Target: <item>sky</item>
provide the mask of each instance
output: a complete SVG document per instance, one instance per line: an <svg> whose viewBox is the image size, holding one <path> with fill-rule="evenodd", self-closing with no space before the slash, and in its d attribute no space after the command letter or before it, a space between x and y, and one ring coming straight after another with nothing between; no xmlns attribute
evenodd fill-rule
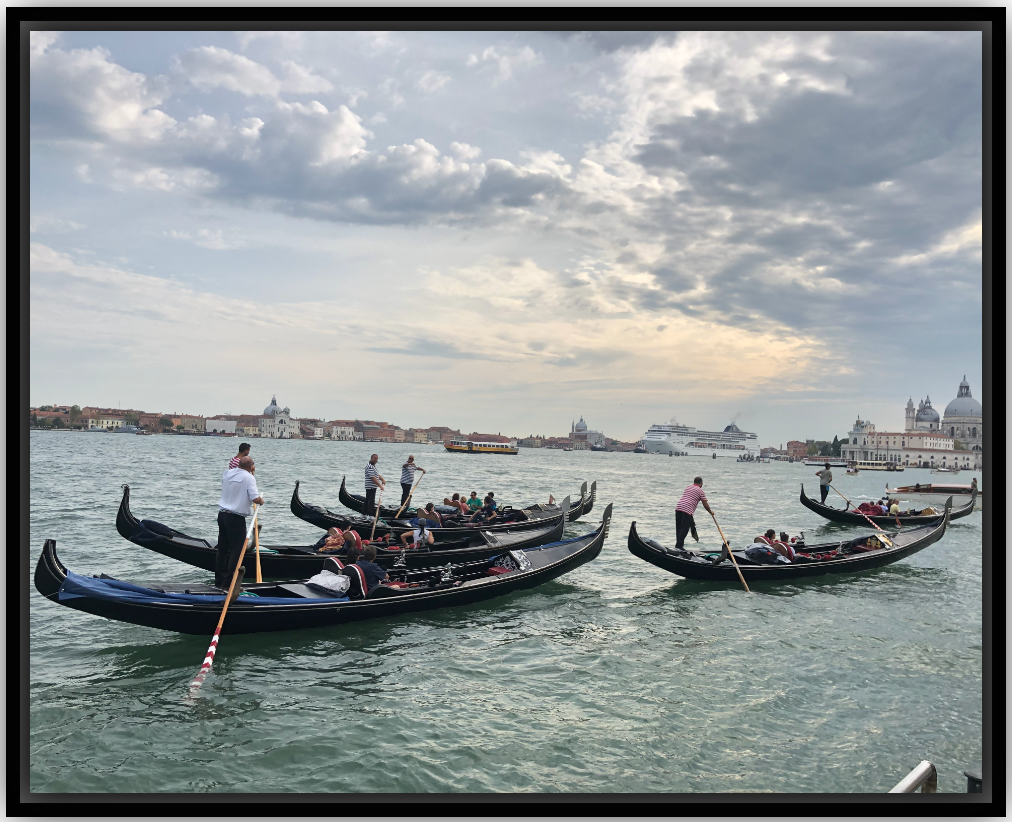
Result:
<svg viewBox="0 0 1012 822"><path fill-rule="evenodd" d="M858 415L884 429L902 428L905 401L929 396L940 413L965 375L982 402L982 38L980 32L165 32L33 31L30 45L30 403L114 406L190 414L259 413L274 396L297 417L378 419L406 427L441 425L486 433L562 435L576 418L616 439L637 440L654 423L676 419L705 430L735 422L767 445L845 435Z"/></svg>

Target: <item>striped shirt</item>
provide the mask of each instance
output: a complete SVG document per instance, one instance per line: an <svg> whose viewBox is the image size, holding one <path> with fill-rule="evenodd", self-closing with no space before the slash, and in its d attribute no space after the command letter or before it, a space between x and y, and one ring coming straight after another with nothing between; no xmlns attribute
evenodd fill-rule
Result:
<svg viewBox="0 0 1012 822"><path fill-rule="evenodd" d="M683 493L676 507L676 511L681 511L692 516L697 506L700 501L708 502L706 497L701 487L692 483Z"/></svg>
<svg viewBox="0 0 1012 822"><path fill-rule="evenodd" d="M414 480L414 474L418 467L413 463L405 463L402 467L402 472L400 480L401 484L412 484Z"/></svg>
<svg viewBox="0 0 1012 822"><path fill-rule="evenodd" d="M379 483L376 479L379 475L376 467L372 462L366 464L364 477L365 479L365 490L367 491L375 489L379 487Z"/></svg>
<svg viewBox="0 0 1012 822"><path fill-rule="evenodd" d="M232 458L229 462L228 467L230 469L238 467L240 462L241 457L237 455Z"/></svg>

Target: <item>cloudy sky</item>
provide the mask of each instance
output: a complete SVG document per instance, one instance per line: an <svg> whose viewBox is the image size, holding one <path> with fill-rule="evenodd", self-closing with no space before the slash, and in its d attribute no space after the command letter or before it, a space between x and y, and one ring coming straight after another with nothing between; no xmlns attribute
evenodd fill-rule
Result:
<svg viewBox="0 0 1012 822"><path fill-rule="evenodd" d="M610 436L637 440L650 424L672 418L705 429L736 421L768 444L844 433L858 413L885 429L902 426L905 399L929 394L941 410L965 372L977 398L982 398L982 39L979 32L787 33L36 32L30 36L31 403L80 403L195 413L259 413L273 394L297 416L354 417L517 434L562 434L579 415Z"/></svg>

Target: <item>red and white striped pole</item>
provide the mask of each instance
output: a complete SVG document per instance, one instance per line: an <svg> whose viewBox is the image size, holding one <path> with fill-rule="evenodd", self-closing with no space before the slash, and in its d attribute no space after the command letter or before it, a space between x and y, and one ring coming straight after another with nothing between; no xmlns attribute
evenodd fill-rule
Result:
<svg viewBox="0 0 1012 822"><path fill-rule="evenodd" d="M224 621L234 588L237 582L239 569L242 565L244 554L253 530L256 526L258 506L254 505L252 522L248 529L225 601L223 609L206 655L198 674L191 683L189 693L191 697L196 696L212 666Z"/></svg>

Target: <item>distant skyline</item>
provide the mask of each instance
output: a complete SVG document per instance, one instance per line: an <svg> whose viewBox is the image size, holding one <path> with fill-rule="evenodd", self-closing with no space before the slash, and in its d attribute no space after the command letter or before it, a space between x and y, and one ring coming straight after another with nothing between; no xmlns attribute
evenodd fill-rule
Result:
<svg viewBox="0 0 1012 822"><path fill-rule="evenodd" d="M582 414L591 427L626 442L672 416L699 428L721 428L733 419L767 445L845 434L858 414L882 428L902 427L905 401L930 395L940 415L965 374L982 403L982 38L980 32L39 32L30 35L30 402L110 405L201 414L260 412L273 394L298 417L382 419L396 424L557 435Z"/></svg>

